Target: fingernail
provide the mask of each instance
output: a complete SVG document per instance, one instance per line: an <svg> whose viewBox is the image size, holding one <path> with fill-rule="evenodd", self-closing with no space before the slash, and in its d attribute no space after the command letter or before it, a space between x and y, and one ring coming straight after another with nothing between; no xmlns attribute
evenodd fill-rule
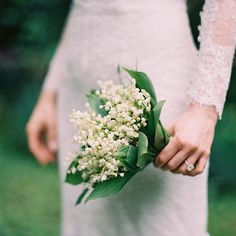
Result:
<svg viewBox="0 0 236 236"><path fill-rule="evenodd" d="M50 150L54 152L57 151L58 146L56 141L55 140L51 140L53 141L50 141L48 145L49 145Z"/></svg>

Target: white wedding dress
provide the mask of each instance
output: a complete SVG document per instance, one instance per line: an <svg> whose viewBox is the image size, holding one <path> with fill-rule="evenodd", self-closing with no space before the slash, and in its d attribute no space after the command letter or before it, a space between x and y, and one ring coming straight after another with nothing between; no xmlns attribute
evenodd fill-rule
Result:
<svg viewBox="0 0 236 236"><path fill-rule="evenodd" d="M185 110L190 101L205 105L215 106L220 119L230 78L236 39L236 0L207 0L201 15L201 26L199 39L201 43L199 53L195 47L190 30L185 0L74 0L62 39L50 67L43 89L58 91L59 101L59 140L60 150L59 154L62 189L62 236L208 236L207 227L207 181L208 169L202 174L194 178L174 174L155 168L151 165L143 172L131 180L122 192L109 198L94 201L74 207L74 204L83 187L71 186L63 182L67 167L63 163L68 152L77 148L71 142L73 131L68 116L73 108L84 110L85 95L90 89L96 87L96 80L118 79L116 69L118 65L143 71L149 75L155 87L158 98L167 101L162 113L162 121L166 125L174 121L176 117Z"/></svg>

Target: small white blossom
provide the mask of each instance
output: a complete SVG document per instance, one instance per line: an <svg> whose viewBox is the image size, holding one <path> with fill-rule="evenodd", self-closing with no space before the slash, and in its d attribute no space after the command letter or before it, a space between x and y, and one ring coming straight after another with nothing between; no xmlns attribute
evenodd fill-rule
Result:
<svg viewBox="0 0 236 236"><path fill-rule="evenodd" d="M67 173L76 173L76 171L81 171L83 179L87 181L91 184L108 180L118 176L124 177L126 169L118 159L118 152L121 147L130 145L130 143L137 144L140 128L147 125L147 121L144 116L145 112L149 112L151 108L150 100L151 101L150 95L144 90L135 87L135 81L132 79L128 86L118 85L113 84L112 80L106 81L98 81L99 89L95 91L95 94L106 101L104 105L100 105L99 108L106 110L108 114L105 117L95 113L91 108L87 102L86 105L86 109L83 113L74 109L70 115L70 122L75 126L76 131L73 137L73 142L83 146L84 147L79 153L67 155L75 159L77 156L77 166L71 168Z"/></svg>

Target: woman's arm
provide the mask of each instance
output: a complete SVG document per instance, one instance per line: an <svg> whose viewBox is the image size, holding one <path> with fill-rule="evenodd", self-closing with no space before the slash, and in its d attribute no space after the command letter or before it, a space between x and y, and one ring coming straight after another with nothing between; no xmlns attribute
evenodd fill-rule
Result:
<svg viewBox="0 0 236 236"><path fill-rule="evenodd" d="M200 36L199 34L198 40L200 43L200 49L198 55L198 62L192 78L189 91L188 96L193 103L197 103L201 105L207 105L214 106L220 118L221 118L224 104L231 74L232 64L235 49L236 39L236 0L206 0L203 10L200 14L201 18L201 26L199 26Z"/></svg>
<svg viewBox="0 0 236 236"><path fill-rule="evenodd" d="M188 96L191 102L186 112L176 119L174 123L169 129L172 137L169 143L156 158L155 165L165 170L169 170L175 173L180 173L185 175L194 176L203 172L208 160L214 136L214 132L217 118L221 118L222 112L229 83L236 40L236 0L206 0L203 11L201 14L201 24L199 40L200 44L197 67L191 82ZM194 164L195 168L191 171L187 171L187 165L185 161L186 159L188 164Z"/></svg>
<svg viewBox="0 0 236 236"><path fill-rule="evenodd" d="M57 92L60 86L64 81L68 77L69 73L66 63L68 57L71 50L68 46L72 47L69 41L71 37L73 37L72 31L73 27L76 27L75 21L76 13L72 6L66 25L62 38L55 54L52 60L46 77L43 86L40 96L32 114L30 118L26 128L28 140L29 147L30 151L34 154L35 158L42 164L47 164L55 161L56 157L56 153L58 144L57 139L57 115L56 106L57 96Z"/></svg>

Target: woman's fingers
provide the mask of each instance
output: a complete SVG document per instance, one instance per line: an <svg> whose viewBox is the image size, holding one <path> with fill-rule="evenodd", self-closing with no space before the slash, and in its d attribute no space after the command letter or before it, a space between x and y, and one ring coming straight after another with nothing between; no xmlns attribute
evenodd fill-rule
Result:
<svg viewBox="0 0 236 236"><path fill-rule="evenodd" d="M171 140L167 145L160 153L157 157L155 161L154 165L163 169L172 171L174 173L179 173L187 175L194 176L202 173L206 165L209 154L210 153L206 150L210 150L214 136L214 132L217 119L217 113L213 107L202 107L196 104L190 104L188 108L185 112L175 119L174 124L167 129L173 136ZM191 164L195 164L195 168L192 170L187 170L187 166ZM187 159L187 163L183 162Z"/></svg>
<svg viewBox="0 0 236 236"><path fill-rule="evenodd" d="M175 161L171 162L171 168L171 169L175 167L173 166L174 164L176 168L176 161L179 165L183 160L183 159L187 157L189 153L194 153L198 148L198 146L188 140L183 138L176 135L173 137L172 137L169 143L161 152L157 157L155 161L155 165L156 167L160 167L164 165L170 160L173 158L174 158L178 151L182 150L181 151L175 159ZM167 169L169 169L168 167L167 165Z"/></svg>
<svg viewBox="0 0 236 236"><path fill-rule="evenodd" d="M183 174L184 175L195 176L202 173L204 170L209 154L209 153L205 151L204 152L205 148L201 148L201 146L195 145L189 141L183 141L185 140L178 138L180 137L173 136L175 137L172 137L169 143L161 152L157 157L154 164L156 167L160 167L164 170L169 170L173 173ZM187 165L191 165L192 164L194 165L194 169L191 171L187 170Z"/></svg>
<svg viewBox="0 0 236 236"><path fill-rule="evenodd" d="M49 150L48 146L47 145L43 136L47 132L46 128L43 124L42 122L40 125L40 122L33 122L29 124L27 128L28 142L29 148L32 153L40 163L44 165L48 163L56 161L55 160L55 154Z"/></svg>
<svg viewBox="0 0 236 236"><path fill-rule="evenodd" d="M170 141L164 149L159 153L154 162L154 164L156 167L160 167L164 165L181 149L180 143L176 142L175 138L171 138Z"/></svg>
<svg viewBox="0 0 236 236"><path fill-rule="evenodd" d="M204 171L206 164L208 160L208 155L202 155L202 153L197 152L190 156L185 160L183 162L179 167L171 171L173 173L177 174L181 174L191 176L195 176L200 174ZM187 165L192 165L192 164L194 165L194 169L191 171L190 172L187 168Z"/></svg>
<svg viewBox="0 0 236 236"><path fill-rule="evenodd" d="M187 175L191 176L195 176L200 174L204 172L202 171L204 171L208 160L208 156L202 156L197 162L194 169L193 170L193 171L187 173Z"/></svg>
<svg viewBox="0 0 236 236"><path fill-rule="evenodd" d="M189 156L187 158L183 159L182 163L175 169L174 169L170 172L174 173L183 174L185 175L189 173L189 171L187 169L187 164L193 164L195 167L196 162L197 162L201 155L197 152L193 153Z"/></svg>
<svg viewBox="0 0 236 236"><path fill-rule="evenodd" d="M174 170L180 166L184 161L191 153L192 150L187 149L183 149L179 151L168 161L168 162L161 167L164 170L170 170L170 171Z"/></svg>
<svg viewBox="0 0 236 236"><path fill-rule="evenodd" d="M38 161L42 164L47 164L53 162L55 162L56 158L57 145L56 122L56 92L48 91L44 91L40 96L39 100L29 121L26 128L28 138L28 142L29 148L32 153Z"/></svg>
<svg viewBox="0 0 236 236"><path fill-rule="evenodd" d="M47 141L48 147L52 153L56 153L58 148L57 138L57 134L56 129L57 131L56 125L56 121L55 123L53 119L51 122L49 122L47 127L48 139Z"/></svg>

